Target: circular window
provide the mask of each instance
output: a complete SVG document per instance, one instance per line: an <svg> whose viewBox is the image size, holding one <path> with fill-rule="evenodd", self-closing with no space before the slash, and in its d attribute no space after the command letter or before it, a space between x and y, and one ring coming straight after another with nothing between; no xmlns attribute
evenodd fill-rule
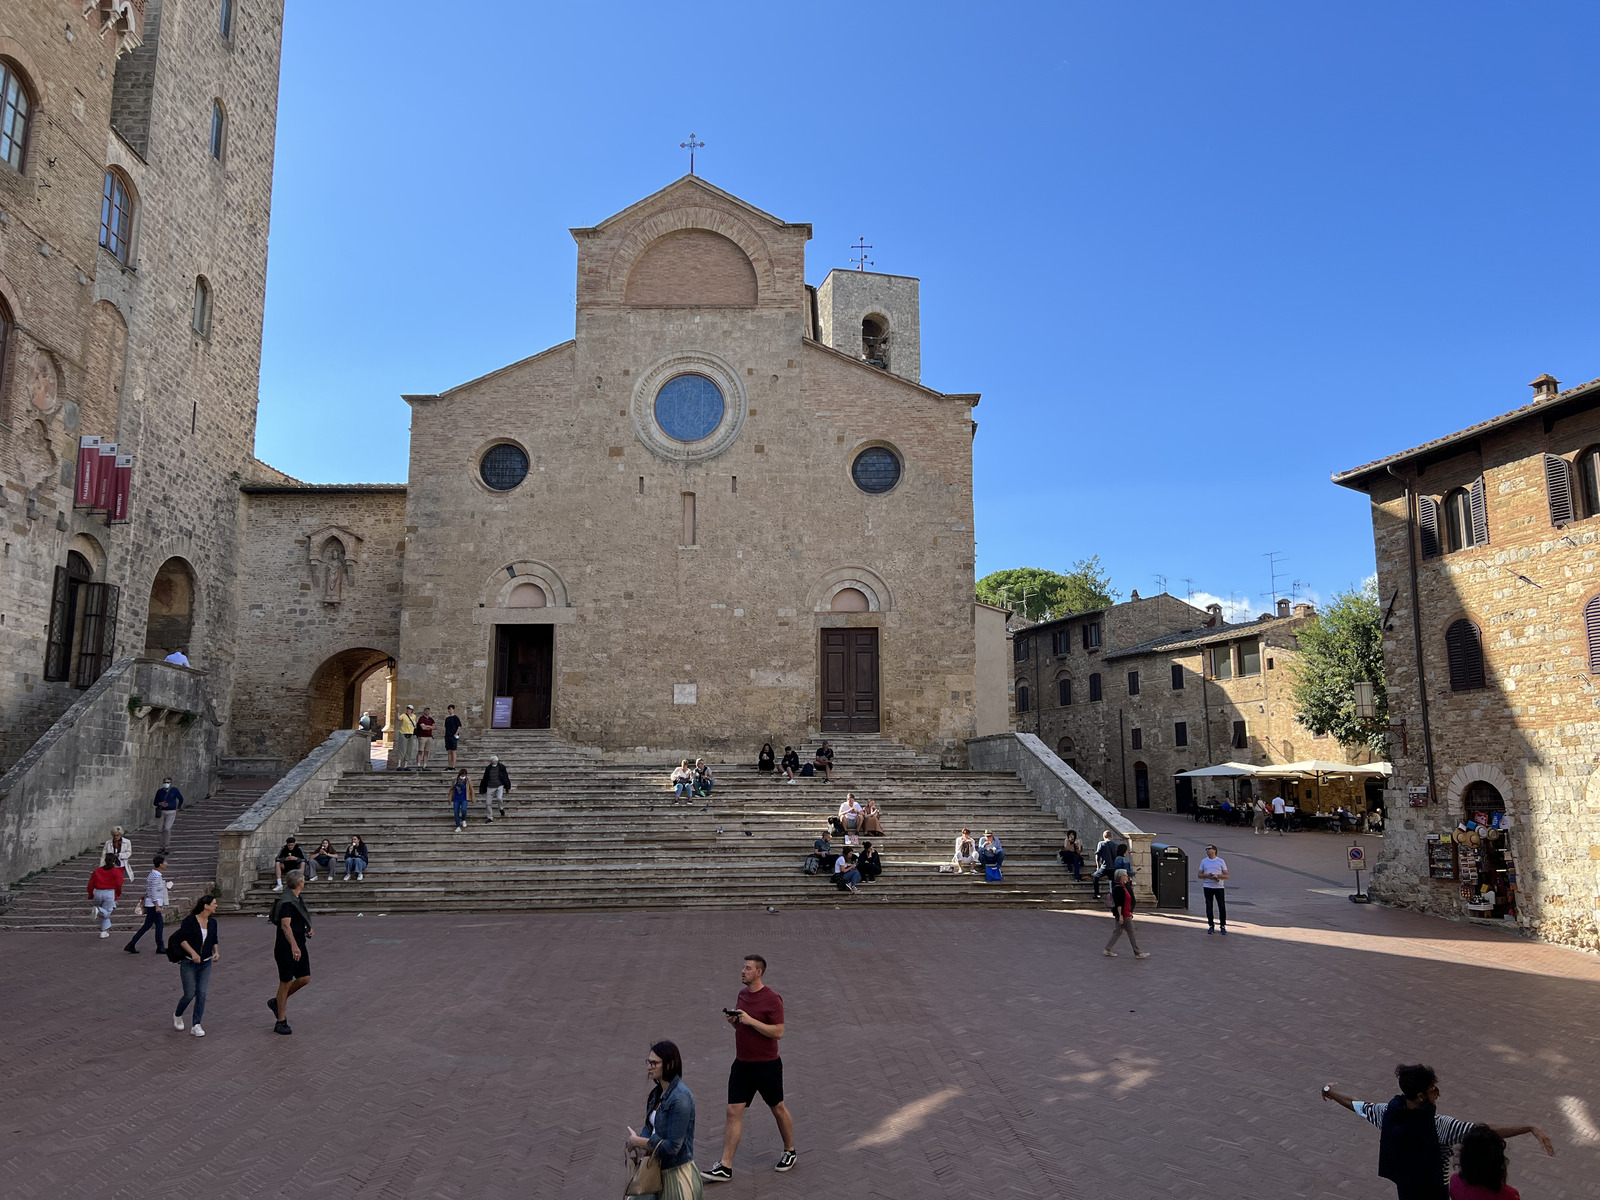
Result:
<svg viewBox="0 0 1600 1200"><path fill-rule="evenodd" d="M723 393L712 379L697 373L676 375L661 387L654 402L655 423L670 437L679 442L697 442L709 436L721 423L725 407Z"/></svg>
<svg viewBox="0 0 1600 1200"><path fill-rule="evenodd" d="M510 491L523 481L529 471L529 458L521 447L508 443L502 443L492 447L480 460L480 477L489 488L499 491Z"/></svg>
<svg viewBox="0 0 1600 1200"><path fill-rule="evenodd" d="M852 467L852 477L856 485L863 491L870 494L881 494L892 490L901 478L901 462L894 452L884 447L870 447L857 456Z"/></svg>

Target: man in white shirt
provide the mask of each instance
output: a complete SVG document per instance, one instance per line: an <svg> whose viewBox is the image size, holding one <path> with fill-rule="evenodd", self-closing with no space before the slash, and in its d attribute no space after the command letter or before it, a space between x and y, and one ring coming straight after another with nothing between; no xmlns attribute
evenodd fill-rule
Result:
<svg viewBox="0 0 1600 1200"><path fill-rule="evenodd" d="M846 800L839 807L839 818L845 829L849 832L859 831L863 809L859 802L854 798L853 794L847 794Z"/></svg>
<svg viewBox="0 0 1600 1200"><path fill-rule="evenodd" d="M1285 831L1287 823L1285 799L1280 795L1273 799L1272 805L1274 820L1281 837Z"/></svg>
<svg viewBox="0 0 1600 1200"><path fill-rule="evenodd" d="M1224 882L1229 876L1226 862L1221 858L1215 845L1207 845L1205 855L1200 862L1198 873L1204 895L1209 935L1215 932L1213 910L1214 906L1220 919L1222 935L1226 935L1226 911Z"/></svg>
<svg viewBox="0 0 1600 1200"><path fill-rule="evenodd" d="M168 887L161 870L166 860L164 855L159 853L153 857L153 869L148 873L142 905L145 921L124 948L127 953L138 954L137 943L146 931L153 928L157 953L164 954L165 948L163 908L168 898Z"/></svg>

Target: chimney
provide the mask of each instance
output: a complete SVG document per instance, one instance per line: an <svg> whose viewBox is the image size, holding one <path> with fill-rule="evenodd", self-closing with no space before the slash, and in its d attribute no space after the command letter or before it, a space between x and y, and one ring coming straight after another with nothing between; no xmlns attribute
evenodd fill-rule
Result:
<svg viewBox="0 0 1600 1200"><path fill-rule="evenodd" d="M1290 616L1290 600L1287 598L1281 598L1277 600L1277 616L1280 618L1286 618Z"/></svg>
<svg viewBox="0 0 1600 1200"><path fill-rule="evenodd" d="M1309 603L1303 602L1293 606L1293 615L1297 618L1308 618L1316 615L1315 606Z"/></svg>
<svg viewBox="0 0 1600 1200"><path fill-rule="evenodd" d="M1213 627L1222 623L1222 607L1220 603L1212 603L1207 606L1206 611L1211 614L1210 618L1206 623L1206 627Z"/></svg>
<svg viewBox="0 0 1600 1200"><path fill-rule="evenodd" d="M1534 400L1539 401L1553 398L1560 392L1560 382L1548 374L1542 374L1528 385L1534 389Z"/></svg>

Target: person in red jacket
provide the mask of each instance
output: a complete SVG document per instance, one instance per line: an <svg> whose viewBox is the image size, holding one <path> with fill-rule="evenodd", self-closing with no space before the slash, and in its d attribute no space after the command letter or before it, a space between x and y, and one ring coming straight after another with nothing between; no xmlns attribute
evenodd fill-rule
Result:
<svg viewBox="0 0 1600 1200"><path fill-rule="evenodd" d="M1150 955L1140 950L1134 933L1133 914L1135 908L1134 889L1127 870L1119 869L1115 872L1111 893L1112 907L1116 922L1114 932L1103 950L1106 957L1116 957L1113 947L1125 933L1137 959L1146 959Z"/></svg>
<svg viewBox="0 0 1600 1200"><path fill-rule="evenodd" d="M117 853L106 853L103 864L93 872L86 888L93 902L92 915L100 920L100 938L108 938L111 924L110 914L114 910L126 877Z"/></svg>

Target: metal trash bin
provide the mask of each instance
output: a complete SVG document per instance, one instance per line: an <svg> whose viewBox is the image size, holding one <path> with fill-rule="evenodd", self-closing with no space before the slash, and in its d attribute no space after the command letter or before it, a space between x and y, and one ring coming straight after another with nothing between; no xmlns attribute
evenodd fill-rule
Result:
<svg viewBox="0 0 1600 1200"><path fill-rule="evenodd" d="M1188 910L1189 873L1187 856L1180 846L1152 843L1151 849L1152 865L1152 884L1156 899L1156 909Z"/></svg>

